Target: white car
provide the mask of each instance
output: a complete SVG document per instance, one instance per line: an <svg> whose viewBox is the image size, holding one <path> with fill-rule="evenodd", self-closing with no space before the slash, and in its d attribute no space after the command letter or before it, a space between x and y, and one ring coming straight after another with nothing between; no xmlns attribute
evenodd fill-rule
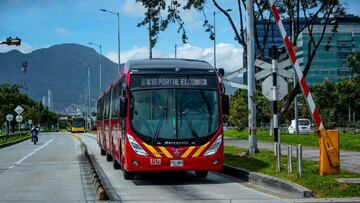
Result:
<svg viewBox="0 0 360 203"><path fill-rule="evenodd" d="M310 123L309 119L298 119L298 123L299 133L304 134L308 134L312 132L311 129ZM297 133L296 132L295 120L293 120L292 119L291 124L288 128L288 133L293 134Z"/></svg>

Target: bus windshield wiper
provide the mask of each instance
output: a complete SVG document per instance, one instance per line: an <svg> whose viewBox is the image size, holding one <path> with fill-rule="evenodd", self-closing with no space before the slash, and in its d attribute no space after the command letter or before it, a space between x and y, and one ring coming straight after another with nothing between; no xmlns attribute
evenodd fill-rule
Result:
<svg viewBox="0 0 360 203"><path fill-rule="evenodd" d="M188 112L184 112L186 111L182 112L181 112L184 117L185 117L185 122L186 120L187 124L189 127L191 131L192 135L196 140L196 142L198 141L199 137L196 131L187 115Z"/></svg>
<svg viewBox="0 0 360 203"><path fill-rule="evenodd" d="M156 129L153 139L153 143L155 143L160 132L161 127L163 123L163 122L165 119L168 109L168 101L167 99L166 105L162 111L161 117Z"/></svg>

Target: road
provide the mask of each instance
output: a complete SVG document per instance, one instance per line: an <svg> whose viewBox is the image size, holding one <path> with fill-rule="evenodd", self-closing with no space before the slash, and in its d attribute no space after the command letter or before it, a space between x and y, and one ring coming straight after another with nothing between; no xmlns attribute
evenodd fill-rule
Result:
<svg viewBox="0 0 360 203"><path fill-rule="evenodd" d="M86 172L87 169L80 152L79 141L70 136L60 133L42 133L39 137L39 141L37 145L32 144L29 140L0 150L0 202L81 202L92 201L96 199L94 189Z"/></svg>
<svg viewBox="0 0 360 203"><path fill-rule="evenodd" d="M107 162L104 156L100 156L100 150L96 142L94 134L79 134L81 138L97 161L105 173L117 195L120 200L126 202L199 202L281 202L286 201L278 196L267 192L261 189L240 181L236 179L216 173L210 173L206 179L202 179L196 178L193 172L167 173L152 173L144 174L137 179L131 181L123 179L121 170L113 170L111 162Z"/></svg>

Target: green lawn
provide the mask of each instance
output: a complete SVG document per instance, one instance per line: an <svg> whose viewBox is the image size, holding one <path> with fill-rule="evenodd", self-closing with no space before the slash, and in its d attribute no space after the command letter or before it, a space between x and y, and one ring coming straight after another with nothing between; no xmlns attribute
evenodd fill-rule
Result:
<svg viewBox="0 0 360 203"><path fill-rule="evenodd" d="M295 145L298 144L302 144L303 146L307 146L318 147L318 138L314 133L312 134L302 134L298 135L290 134L285 132L281 132L281 142L285 144ZM347 132L347 133L340 132L340 146L341 150L360 151L360 135L358 135L351 133ZM248 139L248 132L246 131L228 130L224 133L225 136L242 139ZM257 131L257 141L273 142L273 137L269 136L269 131Z"/></svg>
<svg viewBox="0 0 360 203"><path fill-rule="evenodd" d="M3 140L1 138L0 142L0 145L12 142L18 140L23 139L23 138L31 136L30 133L26 133L16 136L14 136L10 138Z"/></svg>
<svg viewBox="0 0 360 203"><path fill-rule="evenodd" d="M340 178L360 178L360 174L351 173L344 171L337 175L319 176L319 166L317 162L305 160L303 162L303 178L298 178L296 173L290 174L287 173L286 156L281 156L281 173L275 173L275 159L272 151L267 150L263 150L255 155L250 157L242 154L246 151L240 148L229 146L225 146L225 164L236 167L238 167L252 171L274 176L294 182L312 190L317 197L356 197L360 196L360 185L351 185L340 183L335 179ZM293 158L293 171L296 171L296 162Z"/></svg>

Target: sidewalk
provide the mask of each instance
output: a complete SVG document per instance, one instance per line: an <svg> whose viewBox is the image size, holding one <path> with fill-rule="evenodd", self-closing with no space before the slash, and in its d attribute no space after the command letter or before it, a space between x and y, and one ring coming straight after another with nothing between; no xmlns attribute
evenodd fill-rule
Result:
<svg viewBox="0 0 360 203"><path fill-rule="evenodd" d="M341 168L355 173L360 173L360 152L346 151L340 150L340 152ZM317 161L319 161L319 149L315 147L307 147L303 146L303 159ZM225 145L230 146L234 146L242 148L248 148L248 140L244 140L236 139L228 137L225 137ZM259 149L263 149L274 150L274 144L269 142L259 142L258 140L257 144ZM288 154L287 153L287 144L282 144L281 147L281 153L284 155ZM296 158L296 146L292 146L292 156Z"/></svg>

